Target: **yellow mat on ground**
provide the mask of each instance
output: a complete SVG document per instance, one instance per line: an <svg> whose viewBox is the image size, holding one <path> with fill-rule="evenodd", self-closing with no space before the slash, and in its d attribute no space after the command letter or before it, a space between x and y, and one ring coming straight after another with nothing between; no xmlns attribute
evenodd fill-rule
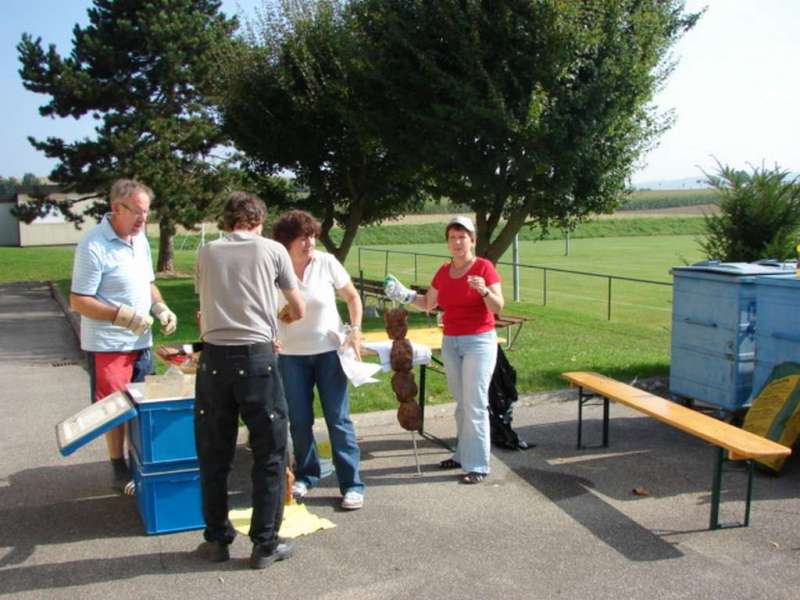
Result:
<svg viewBox="0 0 800 600"><path fill-rule="evenodd" d="M329 520L311 514L303 504L285 505L283 521L279 533L279 537L290 538L295 538L303 535L307 535L319 530L334 528L335 524ZM238 509L229 511L229 518L235 529L244 535L248 535L252 514L252 508Z"/></svg>

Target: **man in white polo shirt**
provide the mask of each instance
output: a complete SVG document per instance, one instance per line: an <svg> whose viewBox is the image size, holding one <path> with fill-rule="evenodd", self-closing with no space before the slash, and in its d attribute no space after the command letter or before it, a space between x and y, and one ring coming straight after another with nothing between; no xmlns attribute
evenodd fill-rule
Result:
<svg viewBox="0 0 800 600"><path fill-rule="evenodd" d="M165 305L155 284L150 249L144 230L153 194L147 186L134 180L120 179L113 183L109 196L111 212L105 215L99 224L84 236L76 249L70 295L70 306L81 315L81 348L86 352L90 376L90 395L93 402L124 388L129 382L140 381L153 371L151 326L153 322L151 314L160 320L163 334L170 335L177 328L177 316ZM105 435L114 473L113 484L115 489L122 491L131 478L124 455L125 425L109 430Z"/></svg>

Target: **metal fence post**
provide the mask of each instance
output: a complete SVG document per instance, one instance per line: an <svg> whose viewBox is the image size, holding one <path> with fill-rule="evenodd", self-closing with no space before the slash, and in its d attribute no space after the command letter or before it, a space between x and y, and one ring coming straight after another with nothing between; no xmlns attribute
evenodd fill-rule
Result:
<svg viewBox="0 0 800 600"><path fill-rule="evenodd" d="M543 306L547 306L547 270L545 267L543 270Z"/></svg>
<svg viewBox="0 0 800 600"><path fill-rule="evenodd" d="M389 256L389 252L387 249L385 252L385 264L384 277L387 277L388 275Z"/></svg>
<svg viewBox="0 0 800 600"><path fill-rule="evenodd" d="M513 264L512 268L513 276L513 298L515 302L520 302L520 280L519 257L519 244L518 233L514 238L512 249L512 260Z"/></svg>
<svg viewBox="0 0 800 600"><path fill-rule="evenodd" d="M607 319L611 321L611 311L612 289L612 277L608 276L608 300Z"/></svg>

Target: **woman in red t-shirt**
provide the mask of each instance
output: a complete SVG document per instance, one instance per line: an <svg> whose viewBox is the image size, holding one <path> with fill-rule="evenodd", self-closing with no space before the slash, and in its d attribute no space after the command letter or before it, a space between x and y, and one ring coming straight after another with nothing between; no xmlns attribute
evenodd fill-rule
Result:
<svg viewBox="0 0 800 600"><path fill-rule="evenodd" d="M479 483L488 475L490 468L490 430L488 408L488 389L495 366L497 354L497 342L494 327L494 315L502 310L504 303L499 275L491 262L474 255L475 229L471 219L459 216L450 220L444 232L452 259L439 268L426 295L415 297L413 304L429 312L437 306L444 311L442 355L449 389L456 402L455 414L458 441L454 456L439 463L441 468L462 468L466 473L460 481L466 483Z"/></svg>

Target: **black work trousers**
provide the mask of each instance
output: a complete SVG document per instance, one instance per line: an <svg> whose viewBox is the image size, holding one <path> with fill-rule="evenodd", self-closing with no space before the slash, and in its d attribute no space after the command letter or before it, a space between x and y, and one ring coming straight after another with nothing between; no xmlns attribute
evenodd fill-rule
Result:
<svg viewBox="0 0 800 600"><path fill-rule="evenodd" d="M249 535L253 543L271 552L277 544L277 536L283 516L283 504L285 489L285 461L288 428L287 405L277 366L278 356L273 353L272 345L263 343L240 346L221 346L205 343L197 371L195 407L195 430L200 470L206 540L231 543L236 534L228 518L228 478L234 457L240 414L249 431L253 462L251 475L253 513Z"/></svg>

